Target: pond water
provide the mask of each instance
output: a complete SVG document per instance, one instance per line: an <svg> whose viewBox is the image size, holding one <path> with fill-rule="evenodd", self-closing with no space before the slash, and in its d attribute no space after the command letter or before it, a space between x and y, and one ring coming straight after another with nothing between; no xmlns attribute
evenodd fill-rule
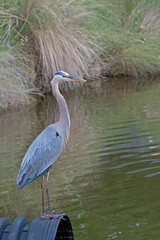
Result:
<svg viewBox="0 0 160 240"><path fill-rule="evenodd" d="M52 167L50 173L49 186L51 206L58 213L66 213L70 218L76 240L104 240L117 239L126 240L159 239L160 233L160 123L160 81L137 84L135 81L113 80L111 81L96 81L64 93L69 109L71 118L71 130L69 140L60 158ZM9 217L12 221L18 216L26 215L31 220L41 214L41 179L39 178L22 190L16 190L16 177L23 157L29 146L39 133L49 124L58 120L58 108L55 99L51 96L36 105L1 114L0 121L0 217Z"/></svg>

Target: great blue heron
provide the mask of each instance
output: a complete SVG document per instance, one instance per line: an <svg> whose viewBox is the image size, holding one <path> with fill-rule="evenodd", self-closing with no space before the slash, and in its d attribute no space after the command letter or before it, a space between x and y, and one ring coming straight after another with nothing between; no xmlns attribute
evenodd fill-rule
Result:
<svg viewBox="0 0 160 240"><path fill-rule="evenodd" d="M42 176L42 182L41 186L42 190L42 216L47 216L45 213L44 202L44 191L46 191L47 198L48 204L49 212L48 216L54 218L54 216L51 211L50 203L49 199L48 188L49 170L55 161L59 158L64 146L68 136L70 128L70 118L68 108L66 102L64 98L59 91L59 81L77 81L86 82L86 80L79 79L70 75L65 72L61 71L56 73L50 81L52 88L52 92L58 102L60 114L59 121L56 123L50 125L43 130L40 134L33 142L30 146L23 159L20 170L17 177L17 188L23 188L36 179L37 177ZM46 181L44 185L44 176L46 173Z"/></svg>

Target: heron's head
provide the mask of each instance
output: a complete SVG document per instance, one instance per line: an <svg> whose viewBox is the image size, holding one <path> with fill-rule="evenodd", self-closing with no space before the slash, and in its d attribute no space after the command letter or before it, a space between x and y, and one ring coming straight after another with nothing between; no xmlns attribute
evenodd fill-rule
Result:
<svg viewBox="0 0 160 240"><path fill-rule="evenodd" d="M60 71L56 73L50 81L51 85L54 81L68 81L66 82L72 81L87 82L86 80L82 79L80 79L71 75L70 75L67 73L63 71Z"/></svg>
<svg viewBox="0 0 160 240"><path fill-rule="evenodd" d="M77 78L77 77L72 76L67 73L63 71L60 71L58 72L51 78L49 82L42 87L43 93L46 93L44 94L51 92L51 88L49 87L53 84L55 83L53 82L69 82L73 81L82 82L87 82L86 80Z"/></svg>

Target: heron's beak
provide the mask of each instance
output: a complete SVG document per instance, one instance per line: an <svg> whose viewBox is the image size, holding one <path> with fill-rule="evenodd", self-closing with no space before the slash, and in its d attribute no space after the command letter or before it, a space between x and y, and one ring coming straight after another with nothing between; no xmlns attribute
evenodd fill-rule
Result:
<svg viewBox="0 0 160 240"><path fill-rule="evenodd" d="M74 81L85 82L87 82L87 80L81 79L76 79L74 78L70 80Z"/></svg>
<svg viewBox="0 0 160 240"><path fill-rule="evenodd" d="M65 80L69 79L67 80L76 81L83 82L87 82L87 80L81 79L75 77L70 75L66 76L64 75L63 77L67 79Z"/></svg>

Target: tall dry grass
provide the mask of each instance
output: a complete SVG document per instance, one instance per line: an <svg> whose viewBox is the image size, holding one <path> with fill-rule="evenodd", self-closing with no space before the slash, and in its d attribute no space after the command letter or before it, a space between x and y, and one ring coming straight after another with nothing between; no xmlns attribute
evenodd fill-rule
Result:
<svg viewBox="0 0 160 240"><path fill-rule="evenodd" d="M45 81L53 75L57 71L61 69L65 71L69 72L75 75L82 76L88 72L88 68L92 61L92 58L96 56L95 52L92 48L91 43L79 25L79 21L82 16L86 16L88 14L85 10L81 5L81 3L77 2L78 5L72 5L72 1L67 3L64 1L57 1L53 2L49 1L45 2L41 1L38 1L38 6L34 3L28 7L27 11L28 13L27 17L27 21L30 26L27 34L30 36L32 46L33 46L36 53L37 61L36 60L37 72L42 76ZM30 49L34 49L30 45Z"/></svg>
<svg viewBox="0 0 160 240"><path fill-rule="evenodd" d="M32 95L32 91L37 92L38 94L38 90L36 91L34 84L33 86L34 76L35 78L34 68L33 64L25 64L25 61L22 55L19 54L19 53L15 55L11 52L2 52L1 50L0 57L0 106L0 110L18 107L18 106L23 105L29 104L34 100Z"/></svg>
<svg viewBox="0 0 160 240"><path fill-rule="evenodd" d="M62 69L65 71L71 72L76 75L82 75L88 71L88 67L92 60L93 56L96 55L92 47L92 43L91 42L80 27L79 24L80 19L88 14L80 2L72 4L72 1L68 2L64 1L45 1L41 0L35 1L31 0L29 1L24 1L24 4L18 8L18 13L14 7L5 10L6 15L10 14L10 19L3 35L5 42L9 35L17 33L17 37L27 36L29 40L25 47L28 51L32 52L32 57L36 63L37 71L46 79L52 76L55 71Z"/></svg>
<svg viewBox="0 0 160 240"><path fill-rule="evenodd" d="M1 102L1 107L6 108L9 106L16 106L19 100L25 103L30 99L30 94L25 90L18 94L23 89L18 87L18 84L22 84L23 81L15 81L18 75L27 82L27 89L29 86L29 91L34 93L35 83L35 78L38 85L39 86L50 79L56 71L61 70L65 71L77 76L82 77L89 72L88 70L93 60L97 55L96 51L93 50L93 42L91 42L85 33L85 30L80 27L80 23L82 18L89 15L85 8L82 1L61 1L57 0L53 1L49 0L45 1L41 0L9 1L11 0L4 1L2 0L0 8L0 22L1 42L2 48L8 57L12 55L14 60L0 66L1 78L0 77L1 94L1 99L4 98ZM8 87L17 84L16 91L12 92L14 100L16 95L21 96L21 98L17 97L17 101L12 101L11 92L4 97L3 90L4 79L9 79ZM17 74L13 78L12 70L8 70L14 68ZM19 55L23 56L19 62ZM6 73L5 67L8 72L6 77L5 71ZM6 99L10 96L7 103ZM25 65L25 74L23 71ZM21 99L24 95L24 100Z"/></svg>

